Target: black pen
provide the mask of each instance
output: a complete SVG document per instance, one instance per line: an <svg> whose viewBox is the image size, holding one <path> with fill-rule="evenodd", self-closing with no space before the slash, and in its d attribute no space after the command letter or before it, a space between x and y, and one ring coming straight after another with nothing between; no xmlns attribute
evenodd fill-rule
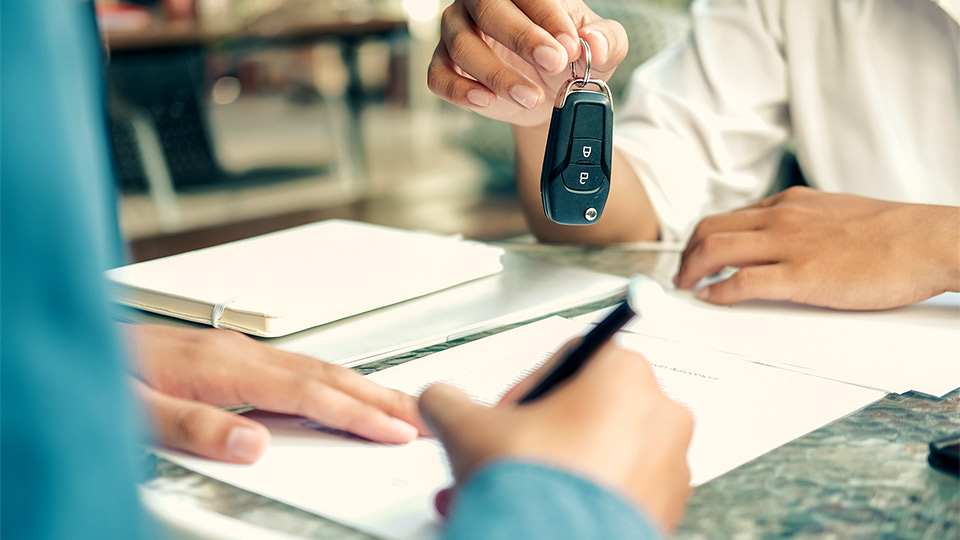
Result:
<svg viewBox="0 0 960 540"><path fill-rule="evenodd" d="M531 390L519 400L518 404L523 404L531 402L543 396L564 381L571 377L579 371L583 365L627 323L635 316L639 314L637 295L640 283L650 279L645 277L634 277L627 288L627 298L594 328L584 336L581 342L556 363L555 367Z"/></svg>

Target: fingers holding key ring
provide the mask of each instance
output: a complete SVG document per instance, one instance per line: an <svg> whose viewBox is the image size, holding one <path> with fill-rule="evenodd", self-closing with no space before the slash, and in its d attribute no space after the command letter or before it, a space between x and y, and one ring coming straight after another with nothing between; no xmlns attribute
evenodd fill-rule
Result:
<svg viewBox="0 0 960 540"><path fill-rule="evenodd" d="M591 66L592 58L590 48L585 39L579 38L584 51L585 67L584 76L578 82L579 86L583 87L590 81L591 71ZM576 62L571 62L571 70L572 78L578 79L576 72Z"/></svg>

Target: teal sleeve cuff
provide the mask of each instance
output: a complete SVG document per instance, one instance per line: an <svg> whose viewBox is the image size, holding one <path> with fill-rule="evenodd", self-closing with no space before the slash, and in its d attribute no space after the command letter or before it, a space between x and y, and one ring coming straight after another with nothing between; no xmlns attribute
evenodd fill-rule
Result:
<svg viewBox="0 0 960 540"><path fill-rule="evenodd" d="M567 472L536 463L515 461L499 461L491 464L478 471L458 491L454 507L446 525L444 537L448 540L462 540L483 539L490 540L523 538L528 540L566 538L591 539L629 538L643 540L660 539L658 531L644 515L622 498L590 481Z"/></svg>

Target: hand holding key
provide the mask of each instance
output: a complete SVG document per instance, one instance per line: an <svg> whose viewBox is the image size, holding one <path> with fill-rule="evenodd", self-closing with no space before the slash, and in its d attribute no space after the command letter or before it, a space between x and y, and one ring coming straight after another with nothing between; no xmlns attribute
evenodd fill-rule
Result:
<svg viewBox="0 0 960 540"><path fill-rule="evenodd" d="M582 50L578 38L583 37L592 49L594 78L607 80L628 52L626 33L618 22L600 18L580 0L457 0L444 11L441 23L441 37L429 69L428 84L431 90L441 98L485 116L520 126L543 126L549 121L555 97L569 77L569 64L582 58Z"/></svg>

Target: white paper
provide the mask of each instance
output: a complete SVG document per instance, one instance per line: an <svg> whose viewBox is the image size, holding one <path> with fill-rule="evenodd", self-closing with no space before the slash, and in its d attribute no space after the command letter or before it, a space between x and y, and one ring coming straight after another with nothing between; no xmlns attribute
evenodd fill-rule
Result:
<svg viewBox="0 0 960 540"><path fill-rule="evenodd" d="M420 439L404 446L381 445L324 431L314 423L301 418L255 413L252 417L264 422L271 430L272 444L260 461L252 466L219 463L174 452L161 452L162 456L205 475L336 520L380 536L392 538L425 538L436 534L438 523L433 508L433 493L453 482L442 447L434 439ZM551 318L372 374L370 378L382 384L417 394L429 383L442 380L469 390L476 400L491 404L514 383L541 364L555 347L580 326L559 318Z"/></svg>
<svg viewBox="0 0 960 540"><path fill-rule="evenodd" d="M282 335L327 323L442 290L501 271L502 248L426 233L405 231L356 222L329 220L213 247L117 268L107 272L107 277L118 284L117 301L136 307L199 322L210 322L212 307L221 302L227 307L218 323L223 327L263 336Z"/></svg>
<svg viewBox="0 0 960 540"><path fill-rule="evenodd" d="M752 301L726 306L716 306L699 301L688 291L665 291L651 279L639 293L641 316L625 327L627 331L737 354L758 362L897 393L913 390L939 397L960 386L960 293L947 293L921 303L892 310L861 312L840 311L783 302ZM600 319L604 311L576 318L584 321Z"/></svg>
<svg viewBox="0 0 960 540"><path fill-rule="evenodd" d="M555 265L512 253L502 256L503 272L432 294L285 336L265 339L266 343L277 348L314 357L330 363L353 366L506 325L520 322L615 296L625 290L628 279L579 268ZM193 327L195 324L131 309L117 315L122 322Z"/></svg>
<svg viewBox="0 0 960 540"><path fill-rule="evenodd" d="M441 446L433 440L422 439L403 446L386 446L327 433L305 419L277 417L266 422L273 435L273 444L258 464L247 466L220 464L171 452L161 454L186 467L237 486L389 538L423 538L438 532L432 501L434 493L451 481ZM881 392L748 362L737 356L638 335L622 335L623 345L643 351L652 364L665 392L689 406L697 420L689 458L694 484L705 482L791 440L883 397ZM537 368L566 338L585 331L587 326L558 318L551 318L448 350L370 375L379 383L416 394L432 382L443 381L465 389L479 401L492 404L515 383Z"/></svg>
<svg viewBox="0 0 960 540"><path fill-rule="evenodd" d="M628 279L574 267L556 265L507 252L501 259L504 269L498 274L433 294L287 336L269 340L269 344L281 349L316 357L328 362L352 366L433 344L459 338L489 329L527 320L612 297L624 291Z"/></svg>
<svg viewBox="0 0 960 540"><path fill-rule="evenodd" d="M842 383L751 362L740 356L636 334L621 333L619 337L621 345L644 354L653 367L663 391L673 399L687 406L695 417L694 435L688 456L693 486L704 483L801 436L880 399L885 395L883 391Z"/></svg>

